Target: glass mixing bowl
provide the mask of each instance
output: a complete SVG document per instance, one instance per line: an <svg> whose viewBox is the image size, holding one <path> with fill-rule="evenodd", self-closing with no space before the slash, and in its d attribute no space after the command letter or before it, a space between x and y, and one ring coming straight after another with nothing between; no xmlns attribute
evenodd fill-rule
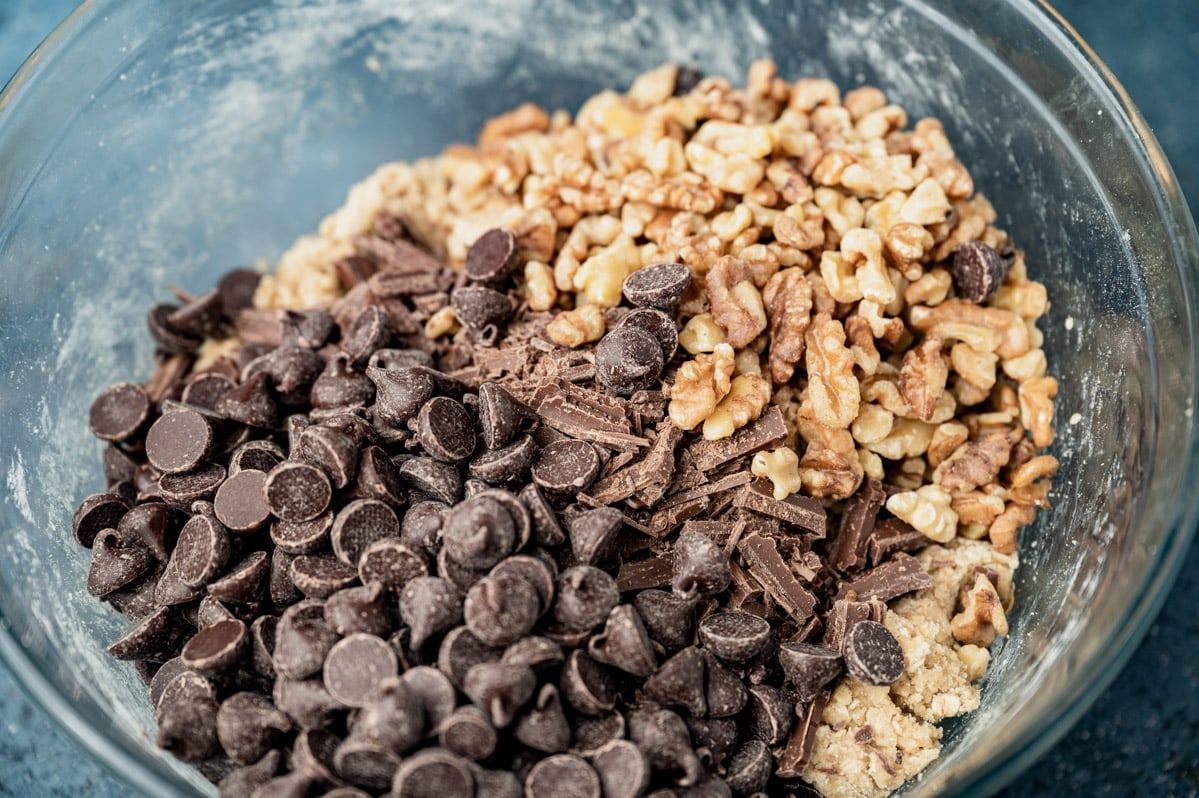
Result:
<svg viewBox="0 0 1199 798"><path fill-rule="evenodd" d="M155 796L214 791L191 771L153 748L152 715L134 670L103 653L127 623L84 592L89 553L72 543L69 524L75 502L102 486L98 444L85 431L91 397L111 381L147 375L152 346L141 319L172 285L200 292L225 268L277 254L342 201L348 186L383 161L433 154L450 141L470 139L483 119L526 99L565 109L666 60L690 63L740 81L750 60L769 55L787 78L823 74L844 86L875 83L912 115L941 117L961 156L1048 288L1053 307L1043 327L1053 373L1060 379L1055 506L1024 534L1017 610L986 682L981 710L947 728L945 754L907 789L911 795L995 790L1061 736L1112 677L1145 631L1180 565L1196 518L1195 347L1197 237L1163 153L1112 76L1049 8L1020 0L805 0L801 2L627 2L548 0L456 0L433 3L297 0L91 0L49 38L0 96L0 424L8 451L0 520L0 655L47 711L131 786Z"/></svg>

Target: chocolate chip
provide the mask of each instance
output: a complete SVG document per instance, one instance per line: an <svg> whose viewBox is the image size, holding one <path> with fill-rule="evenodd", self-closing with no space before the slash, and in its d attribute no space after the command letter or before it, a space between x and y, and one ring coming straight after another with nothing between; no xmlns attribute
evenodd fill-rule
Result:
<svg viewBox="0 0 1199 798"><path fill-rule="evenodd" d="M211 596L205 596L194 611L194 624L197 630L202 630L221 622L239 620L222 602ZM189 622L193 621L190 617Z"/></svg>
<svg viewBox="0 0 1199 798"><path fill-rule="evenodd" d="M771 746L779 745L787 738L795 721L797 708L794 700L790 700L779 688L767 685L753 685L748 688L749 719L748 730L753 737Z"/></svg>
<svg viewBox="0 0 1199 798"><path fill-rule="evenodd" d="M568 754L558 754L539 761L530 771L525 784L525 798L558 798L562 796L573 796L579 798L600 798L601 794L600 780L594 769L579 757Z"/></svg>
<svg viewBox="0 0 1199 798"><path fill-rule="evenodd" d="M390 316L381 307L369 306L362 310L345 331L341 345L342 350L356 363L365 364L375 350L387 347L394 339L395 329Z"/></svg>
<svg viewBox="0 0 1199 798"><path fill-rule="evenodd" d="M279 709L288 715L295 725L304 729L320 728L329 724L345 708L329 695L321 679L312 679L296 680L285 678L278 678L274 683L272 690L272 700Z"/></svg>
<svg viewBox="0 0 1199 798"><path fill-rule="evenodd" d="M214 511L218 519L227 528L236 532L247 532L256 529L268 520L272 511L267 503L265 488L267 474L259 470L243 469L226 479L217 490L214 499Z"/></svg>
<svg viewBox="0 0 1199 798"><path fill-rule="evenodd" d="M183 648L180 656L185 664L193 671L206 675L215 675L231 669L245 656L249 649L249 638L245 624L238 620L226 620L201 629Z"/></svg>
<svg viewBox="0 0 1199 798"><path fill-rule="evenodd" d="M357 478L352 495L361 498L376 499L398 507L406 499L399 472L386 452L380 446L369 446L362 451L359 460Z"/></svg>
<svg viewBox="0 0 1199 798"><path fill-rule="evenodd" d="M91 595L101 598L132 583L148 571L154 563L154 559L150 552L139 544L126 545L117 530L107 529L97 535L93 543L92 558L87 578L87 590Z"/></svg>
<svg viewBox="0 0 1199 798"><path fill-rule="evenodd" d="M189 354L195 352L203 342L201 338L177 329L169 322L170 318L179 310L179 306L171 304L159 304L150 309L147 315L147 326L158 350L170 354Z"/></svg>
<svg viewBox="0 0 1199 798"><path fill-rule="evenodd" d="M280 520L292 523L307 521L317 517L328 507L332 497L332 487L325 471L310 464L286 460L268 474L264 487L267 501L272 513Z"/></svg>
<svg viewBox="0 0 1199 798"><path fill-rule="evenodd" d="M237 604L247 604L264 599L269 578L270 564L268 556L265 551L254 551L248 554L222 577L208 584L207 589L210 596L219 600Z"/></svg>
<svg viewBox="0 0 1199 798"><path fill-rule="evenodd" d="M133 482L139 465L133 459L118 446L110 443L104 450L102 457L103 468L107 484L111 485L123 482Z"/></svg>
<svg viewBox="0 0 1199 798"><path fill-rule="evenodd" d="M460 591L465 594L476 581L484 576L486 572L482 570L475 570L459 563L452 559L444 548L437 553L437 561L436 574L450 582Z"/></svg>
<svg viewBox="0 0 1199 798"><path fill-rule="evenodd" d="M438 741L443 748L472 761L479 761L487 758L494 752L497 742L497 736L495 728L479 708L467 705L458 708L438 726Z"/></svg>
<svg viewBox="0 0 1199 798"><path fill-rule="evenodd" d="M276 672L282 677L295 680L303 680L320 672L328 653L339 640L339 636L324 620L315 618L284 618L277 627L273 658L273 665Z"/></svg>
<svg viewBox="0 0 1199 798"><path fill-rule="evenodd" d="M352 783L371 790L384 790L390 786L402 759L392 751L370 740L350 738L340 742L334 754L333 763L338 776L343 779ZM342 787L325 793L323 798L369 798L369 794L359 790Z"/></svg>
<svg viewBox="0 0 1199 798"><path fill-rule="evenodd" d="M474 771L476 798L523 798L524 794L522 785L514 774L508 771L487 769L476 767Z"/></svg>
<svg viewBox="0 0 1199 798"><path fill-rule="evenodd" d="M146 660L162 662L172 658L177 653L181 632L180 624L176 614L170 607L160 607L143 618L128 631L109 646L107 650L110 655L119 660Z"/></svg>
<svg viewBox="0 0 1199 798"><path fill-rule="evenodd" d="M327 361L321 374L316 378L311 387L310 400L314 408L335 408L369 404L374 400L376 391L374 383L366 375L355 370L349 355L339 351Z"/></svg>
<svg viewBox="0 0 1199 798"><path fill-rule="evenodd" d="M651 773L648 761L637 745L626 740L612 740L593 753L590 758L600 779L604 798L639 798L648 788Z"/></svg>
<svg viewBox="0 0 1199 798"><path fill-rule="evenodd" d="M495 646L506 646L526 635L535 624L539 614L539 598L535 588L523 579L513 574L502 574L484 577L472 585L466 596L463 609L466 627L482 642Z"/></svg>
<svg viewBox="0 0 1199 798"><path fill-rule="evenodd" d="M529 513L523 502L515 495L509 491L502 488L493 488L485 486L470 496L474 498L486 498L494 501L504 507L513 523L515 540L513 550L523 549L528 543L531 536L532 527Z"/></svg>
<svg viewBox="0 0 1199 798"><path fill-rule="evenodd" d="M748 612L734 609L716 612L705 617L699 624L699 638L703 645L722 660L732 663L742 663L752 658L762 651L768 642L771 632L769 623L763 618Z"/></svg>
<svg viewBox="0 0 1199 798"><path fill-rule="evenodd" d="M254 470L268 472L285 459L286 455L277 444L269 440L252 440L240 445L230 456L228 472L231 476L242 470Z"/></svg>
<svg viewBox="0 0 1199 798"><path fill-rule="evenodd" d="M358 565L359 575L364 584L377 584L381 589L398 594L411 580L428 575L428 565L424 555L399 540L387 538L377 540L366 547L359 556Z"/></svg>
<svg viewBox="0 0 1199 798"><path fill-rule="evenodd" d="M592 629L605 621L613 608L619 604L620 596L613 577L603 571L590 565L580 565L565 570L558 578L557 595L553 608L554 620L568 629L584 631Z"/></svg>
<svg viewBox="0 0 1199 798"><path fill-rule="evenodd" d="M104 529L117 528L129 509L129 503L120 496L108 493L90 495L80 503L73 516L72 523L72 533L79 544L86 547L91 547L97 535Z"/></svg>
<svg viewBox="0 0 1199 798"><path fill-rule="evenodd" d="M392 787L392 798L448 798L452 796L471 796L475 794L473 777L466 760L440 748L427 748L406 759L397 771Z"/></svg>
<svg viewBox="0 0 1199 798"><path fill-rule="evenodd" d="M135 435L149 417L150 407L150 400L142 386L134 383L119 383L109 387L94 400L89 411L89 427L96 436L106 441L120 441L129 439Z"/></svg>
<svg viewBox="0 0 1199 798"><path fill-rule="evenodd" d="M393 631L394 623L387 595L378 584L368 584L360 586L347 588L337 591L325 601L323 616L326 622L339 634L343 636L358 632L385 637Z"/></svg>
<svg viewBox="0 0 1199 798"><path fill-rule="evenodd" d="M159 562L168 561L170 554L168 544L173 544L172 538L177 529L176 521L179 516L165 504L155 502L140 505L128 510L119 520L117 528L123 541L142 544ZM78 539L80 531L86 533L89 526L103 521L102 517L87 520L80 518L77 512L77 521L83 525L75 531ZM97 505L90 509L89 513L102 509L103 505ZM109 500L117 499L109 494L99 494ZM118 507L128 506L118 500ZM112 506L110 510L117 511L117 506ZM90 497L85 503L97 497Z"/></svg>
<svg viewBox="0 0 1199 798"><path fill-rule="evenodd" d="M261 274L253 269L240 268L224 273L217 283L217 289L221 297L223 309L227 317L234 319L241 310L253 308L253 298L261 279Z"/></svg>
<svg viewBox="0 0 1199 798"><path fill-rule="evenodd" d="M391 349L383 348L373 353L368 363L368 368L378 368L388 370L415 367L433 368L434 364L433 357L427 352L416 349Z"/></svg>
<svg viewBox="0 0 1199 798"><path fill-rule="evenodd" d="M654 335L639 327L629 326L612 330L602 338L595 348L595 369L597 379L608 389L621 396L628 396L640 390L645 390L654 386L660 378L664 362L662 349Z"/></svg>
<svg viewBox="0 0 1199 798"><path fill-rule="evenodd" d="M651 308L638 308L631 311L623 317L618 327L632 326L641 328L652 334L661 347L664 361L669 362L674 356L678 348L678 330L673 317L663 311Z"/></svg>
<svg viewBox="0 0 1199 798"><path fill-rule="evenodd" d="M301 599L303 595L296 587L291 577L291 566L296 557L277 547L271 554L271 571L268 586L271 601L278 606L287 606Z"/></svg>
<svg viewBox="0 0 1199 798"><path fill-rule="evenodd" d="M421 408L434 394L434 382L428 371L412 367L405 367L392 370L368 367L366 374L376 387L376 395L374 408L375 414L388 423L395 425L402 425L415 416Z"/></svg>
<svg viewBox="0 0 1199 798"><path fill-rule="evenodd" d="M738 676L724 667L710 652L704 651L706 677L705 686L705 695L708 715L713 718L730 717L737 714L745 707L748 697L744 684Z"/></svg>
<svg viewBox="0 0 1199 798"><path fill-rule="evenodd" d="M498 449L486 451L476 456L471 462L468 469L471 476L492 484L500 485L525 479L538 453L538 448L531 436L525 435L509 445Z"/></svg>
<svg viewBox="0 0 1199 798"><path fill-rule="evenodd" d="M510 275L518 264L518 254L516 238L510 231L496 228L488 231L478 238L468 249L466 253L463 270L470 279L481 281L500 280Z"/></svg>
<svg viewBox="0 0 1199 798"><path fill-rule="evenodd" d="M600 507L580 513L570 523L570 536L571 547L577 561L584 564L593 564L606 558L624 525L624 516L618 509L611 507Z"/></svg>
<svg viewBox="0 0 1199 798"><path fill-rule="evenodd" d="M273 747L277 746L292 727L290 719L261 694L240 692L230 696L220 704L216 718L216 731L221 747L233 761L243 764L250 764L261 760Z"/></svg>
<svg viewBox="0 0 1199 798"><path fill-rule="evenodd" d="M226 530L209 510L193 516L181 530L170 561L176 565L178 577L188 587L204 587L225 567L231 554L231 547Z"/></svg>
<svg viewBox="0 0 1199 798"><path fill-rule="evenodd" d="M429 714L429 706L439 700L438 682L429 678L430 672L445 685L453 701L453 689L443 677L431 668L421 667L406 672L403 679L389 678L381 680L365 705L352 722L350 737L379 744L396 754L403 754L419 742L423 733L424 716ZM425 687L424 691L414 688L415 683Z"/></svg>
<svg viewBox="0 0 1199 798"><path fill-rule="evenodd" d="M978 304L984 303L996 292L1012 263L1004 259L993 249L981 241L973 240L964 243L955 251L952 264L952 274L955 287L960 296L970 302Z"/></svg>
<svg viewBox="0 0 1199 798"><path fill-rule="evenodd" d="M642 678L648 677L655 671L657 662L648 636L638 613L632 605L622 604L613 608L609 614L603 631L592 637L588 645L589 654L596 660Z"/></svg>
<svg viewBox="0 0 1199 798"><path fill-rule="evenodd" d="M325 362L316 352L298 346L283 345L271 352L264 360L263 367L271 379L278 396L287 405L301 405L309 403L310 389L325 367Z"/></svg>
<svg viewBox="0 0 1199 798"><path fill-rule="evenodd" d="M331 783L336 780L333 761L338 741L337 737L325 729L305 729L298 734L292 747L291 766L295 772L302 773L319 782Z"/></svg>
<svg viewBox="0 0 1199 798"><path fill-rule="evenodd" d="M670 651L678 650L693 643L695 632L694 603L666 591L653 589L640 591L634 599L634 605L637 609L650 637Z"/></svg>
<svg viewBox="0 0 1199 798"><path fill-rule="evenodd" d="M255 791L267 783L277 772L282 755L279 750L270 750L256 762L233 770L219 781L218 794L224 798L254 798Z"/></svg>
<svg viewBox="0 0 1199 798"><path fill-rule="evenodd" d="M275 672L272 659L279 617L271 615L262 615L254 620L250 628L251 644L250 661L254 672L269 678L275 678Z"/></svg>
<svg viewBox="0 0 1199 798"><path fill-rule="evenodd" d="M523 706L532 698L536 685L536 678L532 670L526 666L507 664L500 662L485 662L469 667L463 682L463 691L477 707L483 710L496 728L506 728Z"/></svg>
<svg viewBox="0 0 1199 798"><path fill-rule="evenodd" d="M331 511L327 511L307 521L292 522L277 520L271 523L270 538L279 549L290 554L306 554L315 552L325 546L329 538L334 516Z"/></svg>
<svg viewBox="0 0 1199 798"><path fill-rule="evenodd" d="M696 783L702 775L703 769L692 747L688 729L682 718L672 711L647 704L631 708L627 715L630 740L637 744L655 769L672 775L679 785L688 786Z"/></svg>
<svg viewBox="0 0 1199 798"><path fill-rule="evenodd" d="M336 643L330 650L324 663L323 671L326 688L331 696L345 705L359 707L364 705L370 695L385 678L397 676L399 666L394 652L387 642L376 636L363 633L353 633Z"/></svg>
<svg viewBox="0 0 1199 798"><path fill-rule="evenodd" d="M278 408L270 393L267 373L257 373L223 395L217 402L215 410L226 418L254 427L263 428L274 428L278 422Z"/></svg>
<svg viewBox="0 0 1199 798"><path fill-rule="evenodd" d="M557 546L565 542L566 536L553 509L546 500L538 486L532 482L522 488L519 493L519 498L526 508L531 519L533 540L537 543L544 546Z"/></svg>
<svg viewBox="0 0 1199 798"><path fill-rule="evenodd" d="M477 570L489 568L513 551L516 538L516 529L511 515L504 506L492 496L479 495L460 503L445 514L442 530L444 552L455 562Z"/></svg>
<svg viewBox="0 0 1199 798"><path fill-rule="evenodd" d="M419 576L412 579L402 588L399 598L399 610L401 618L411 629L411 644L414 649L420 649L429 640L454 627L462 617L462 598L454 586L445 579L429 576Z"/></svg>
<svg viewBox="0 0 1199 798"><path fill-rule="evenodd" d="M532 411L517 400L507 391L496 383L487 382L480 385L478 389L479 406L478 411L480 432L486 446L490 449L500 448L512 440L523 422L533 417Z"/></svg>
<svg viewBox="0 0 1199 798"><path fill-rule="evenodd" d="M176 556L177 548L154 585L152 595L153 601L160 605L174 605L190 603L202 597L205 592L204 586L190 586L182 580L180 558ZM109 596L109 600L120 608L116 598L123 592L119 591Z"/></svg>
<svg viewBox="0 0 1199 798"><path fill-rule="evenodd" d="M173 331L199 339L218 337L222 330L222 320L224 313L222 296L217 289L190 300L165 318L166 325Z"/></svg>
<svg viewBox="0 0 1199 798"><path fill-rule="evenodd" d="M672 555L672 586L676 595L682 598L716 595L727 589L732 579L727 556L705 533L684 531L677 537Z"/></svg>
<svg viewBox="0 0 1199 798"><path fill-rule="evenodd" d="M512 576L523 580L533 588L538 599L538 616L544 614L554 601L555 575L546 561L530 555L515 555L501 560L490 572L490 576Z"/></svg>
<svg viewBox="0 0 1199 798"><path fill-rule="evenodd" d="M493 346L497 341L502 327L512 318L513 310L512 303L506 294L483 286L467 286L453 290L450 300L455 316L470 332L474 341L481 346Z"/></svg>
<svg viewBox="0 0 1199 798"><path fill-rule="evenodd" d="M299 555L290 565L290 576L296 587L306 596L328 597L338 590L352 585L358 578L357 569L330 555Z"/></svg>
<svg viewBox="0 0 1199 798"><path fill-rule="evenodd" d="M444 396L435 396L422 406L417 419L417 435L424 450L433 457L444 462L457 462L468 458L475 449L475 433L473 421L469 412L461 403Z"/></svg>
<svg viewBox="0 0 1199 798"><path fill-rule="evenodd" d="M575 716L571 717L573 742L572 750L580 755L590 757L609 742L623 738L625 733L625 723L624 716L618 712L610 712L596 716Z"/></svg>
<svg viewBox="0 0 1199 798"><path fill-rule="evenodd" d="M684 708L693 717L699 717L707 714L705 683L705 661L699 649L692 646L683 649L666 661L648 678L643 687L646 698L662 704Z"/></svg>
<svg viewBox="0 0 1199 798"><path fill-rule="evenodd" d="M526 665L540 675L557 672L565 659L562 647L557 643L545 637L531 636L522 639L507 647L500 661L506 664Z"/></svg>
<svg viewBox="0 0 1199 798"><path fill-rule="evenodd" d="M271 779L255 790L251 798L308 798L314 788L317 781L307 773L298 771L285 774Z"/></svg>
<svg viewBox="0 0 1199 798"><path fill-rule="evenodd" d="M371 543L386 539L398 539L400 534L400 523L394 511L386 503L372 499L358 499L351 502L339 511L334 519L330 536L334 552L341 561L357 568L361 555Z"/></svg>
<svg viewBox="0 0 1199 798"><path fill-rule="evenodd" d="M179 409L159 417L147 432L145 446L146 456L152 466L165 473L180 473L191 470L201 463L212 450L214 436L211 425L199 412L189 409Z"/></svg>
<svg viewBox="0 0 1199 798"><path fill-rule="evenodd" d="M705 74L700 70L690 66L680 65L677 70L673 95L676 96L682 96L689 93L705 78Z"/></svg>
<svg viewBox="0 0 1199 798"><path fill-rule="evenodd" d="M897 681L903 674L905 665L903 651L895 637L883 624L865 619L854 625L845 637L843 650L846 669L851 676L866 684L875 685L889 685Z"/></svg>
<svg viewBox="0 0 1199 798"><path fill-rule="evenodd" d="M437 666L450 680L455 687L462 689L467 672L474 666L481 663L498 661L503 653L502 649L482 642L463 625L449 631L445 636L439 648Z"/></svg>
<svg viewBox="0 0 1199 798"><path fill-rule="evenodd" d="M305 461L321 468L329 477L334 488L339 489L346 487L356 475L359 456L359 443L348 435L338 430L322 425L310 425L301 433L299 441L299 455Z"/></svg>
<svg viewBox="0 0 1199 798"><path fill-rule="evenodd" d="M584 441L565 439L548 444L542 449L532 467L532 479L539 486L549 492L559 494L574 494L589 487L598 475L601 465L598 453L592 445Z"/></svg>
<svg viewBox="0 0 1199 798"><path fill-rule="evenodd" d="M622 291L629 303L639 308L651 308L673 314L690 285L692 278L691 268L681 263L661 263L639 269L628 276L623 283Z"/></svg>
<svg viewBox="0 0 1199 798"><path fill-rule="evenodd" d="M562 695L574 710L585 715L598 715L608 712L615 707L617 695L615 685L609 672L584 651L580 649L572 652L562 670L559 687Z"/></svg>
<svg viewBox="0 0 1199 798"><path fill-rule="evenodd" d="M406 460L398 468L399 476L412 487L445 504L456 504L462 494L462 481L457 469L453 464L439 461L431 458L420 457Z"/></svg>
<svg viewBox="0 0 1199 798"><path fill-rule="evenodd" d="M194 763L204 760L216 753L219 747L216 728L218 707L211 684L200 675L193 673L183 673L176 678L164 689L156 712L158 727L156 742L159 747L169 752L182 761Z"/></svg>
<svg viewBox="0 0 1199 798"><path fill-rule="evenodd" d="M162 500L179 509L186 509L196 502L212 500L226 478L226 470L217 463L206 463L191 471L177 474L164 474L160 479L158 485L158 493Z"/></svg>
<svg viewBox="0 0 1199 798"><path fill-rule="evenodd" d="M805 702L811 701L822 687L838 676L842 670L842 656L832 649L800 642L783 643L779 648L778 659L784 672L796 691L798 700Z"/></svg>

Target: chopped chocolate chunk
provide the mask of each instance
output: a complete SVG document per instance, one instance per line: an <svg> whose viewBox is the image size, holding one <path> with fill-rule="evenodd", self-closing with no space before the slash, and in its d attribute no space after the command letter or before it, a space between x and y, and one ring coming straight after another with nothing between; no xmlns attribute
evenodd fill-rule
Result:
<svg viewBox="0 0 1199 798"><path fill-rule="evenodd" d="M771 405L754 421L738 430L730 437L714 441L699 439L689 447L695 469L702 473L711 471L742 456L776 446L786 440L787 432L781 412L776 406Z"/></svg>
<svg viewBox="0 0 1199 798"><path fill-rule="evenodd" d="M816 597L801 585L795 575L779 554L774 541L755 532L742 538L737 547L750 573L773 599L798 623L804 623L811 615L816 603Z"/></svg>
<svg viewBox="0 0 1199 798"><path fill-rule="evenodd" d="M637 391L650 388L658 382L663 369L664 353L656 335L638 326L628 326L609 331L595 347L595 362L596 378L606 387L618 395L629 396Z"/></svg>
<svg viewBox="0 0 1199 798"><path fill-rule="evenodd" d="M898 552L909 552L916 551L927 545L927 538L921 533L899 518L889 518L877 522L870 540L868 550L870 564L877 565L884 563Z"/></svg>
<svg viewBox="0 0 1199 798"><path fill-rule="evenodd" d="M825 619L825 632L822 642L824 646L836 651L842 651L845 638L851 628L862 621L868 620L881 621L885 607L881 602L871 601L857 601L845 599L837 599L833 604Z"/></svg>
<svg viewBox="0 0 1199 798"><path fill-rule="evenodd" d="M815 734L829 697L829 691L821 691L805 706L797 706L796 710L799 714L799 720L793 727L784 748L778 753L776 773L780 777L789 779L801 777L808 764L815 739Z"/></svg>
<svg viewBox="0 0 1199 798"><path fill-rule="evenodd" d="M631 562L621 562L616 579L618 588L622 593L666 586L671 584L673 570L671 557L665 553L650 558Z"/></svg>
<svg viewBox="0 0 1199 798"><path fill-rule="evenodd" d="M846 635L843 646L846 669L849 675L869 685L889 685L898 680L904 673L904 658L902 648L892 633L879 622L864 620L855 624Z"/></svg>
<svg viewBox="0 0 1199 798"><path fill-rule="evenodd" d="M932 586L932 580L915 558L903 553L897 553L890 561L863 573L851 581L842 583L836 595L838 599L854 595L860 602L874 599L886 602L905 594Z"/></svg>
<svg viewBox="0 0 1199 798"><path fill-rule="evenodd" d="M866 477L856 492L847 500L842 513L840 525L830 559L833 566L844 573L861 568L866 562L867 548L871 540L877 516L886 500L886 496L879 481Z"/></svg>
<svg viewBox="0 0 1199 798"><path fill-rule="evenodd" d="M776 519L805 531L812 537L821 538L825 537L826 514L819 500L812 497L794 493L782 500L774 499L773 489L768 479L760 478L747 484L734 498L733 504Z"/></svg>
<svg viewBox="0 0 1199 798"><path fill-rule="evenodd" d="M1011 261L1004 259L1000 254L983 242L975 240L962 243L955 252L952 263L953 282L959 296L975 304L985 303L995 293L1011 265Z"/></svg>

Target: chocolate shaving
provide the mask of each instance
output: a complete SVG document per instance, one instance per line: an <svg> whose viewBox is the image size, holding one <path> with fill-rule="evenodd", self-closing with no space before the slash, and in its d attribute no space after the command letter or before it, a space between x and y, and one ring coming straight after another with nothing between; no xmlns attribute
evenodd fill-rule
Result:
<svg viewBox="0 0 1199 798"><path fill-rule="evenodd" d="M626 413L622 403L617 403L597 392L583 389L568 383L559 383L545 386L537 392L537 412L544 423L572 437L622 450L650 445L647 439L632 435Z"/></svg>
<svg viewBox="0 0 1199 798"><path fill-rule="evenodd" d="M862 483L858 490L846 501L842 515L841 522L830 559L833 566L844 573L861 568L866 563L867 551L877 516L887 498L879 480L867 478Z"/></svg>
<svg viewBox="0 0 1199 798"><path fill-rule="evenodd" d="M744 508L802 529L814 538L824 538L826 530L826 514L818 499L794 493L783 500L774 499L773 490L769 481L759 477L737 493L733 502L734 506Z"/></svg>
<svg viewBox="0 0 1199 798"><path fill-rule="evenodd" d="M868 554L870 563L876 566L883 563L899 552L912 552L926 547L928 539L921 533L899 518L888 518L877 522L868 544Z"/></svg>
<svg viewBox="0 0 1199 798"><path fill-rule="evenodd" d="M743 538L737 547L749 571L771 597L798 623L803 623L811 616L816 603L816 597L801 585L795 575L783 560L776 547L774 541L754 532Z"/></svg>
<svg viewBox="0 0 1199 798"><path fill-rule="evenodd" d="M706 472L735 459L782 443L786 438L787 432L781 412L778 407L772 405L764 411L757 420L735 432L732 436L724 439L712 441L704 439L698 440L688 448L694 459L694 467L701 472Z"/></svg>
<svg viewBox="0 0 1199 798"><path fill-rule="evenodd" d="M675 449L682 436L682 431L668 423L660 433L643 459L627 468L600 479L592 488L589 498L599 504L609 504L626 499L653 486L662 486L663 492L670 484L675 464ZM641 502L643 506L652 506L652 503Z"/></svg>
<svg viewBox="0 0 1199 798"><path fill-rule="evenodd" d="M648 559L631 562L623 562L620 566L616 579L618 589L623 592L659 587L670 584L672 572L672 560L670 554L663 554Z"/></svg>
<svg viewBox="0 0 1199 798"><path fill-rule="evenodd" d="M690 500L661 509L651 515L648 524L648 534L657 538L662 538L687 521L705 510L709 504L709 499L705 496L699 496Z"/></svg>
<svg viewBox="0 0 1199 798"><path fill-rule="evenodd" d="M822 715L831 694L829 690L821 690L802 711L798 721L793 727L785 746L777 755L777 764L776 775L783 778L799 778L806 768L810 758L816 732Z"/></svg>
<svg viewBox="0 0 1199 798"><path fill-rule="evenodd" d="M933 581L914 557L904 553L899 553L890 561L862 574L851 581L843 583L835 598L842 599L855 593L858 601L877 600L887 602L902 595L931 586Z"/></svg>

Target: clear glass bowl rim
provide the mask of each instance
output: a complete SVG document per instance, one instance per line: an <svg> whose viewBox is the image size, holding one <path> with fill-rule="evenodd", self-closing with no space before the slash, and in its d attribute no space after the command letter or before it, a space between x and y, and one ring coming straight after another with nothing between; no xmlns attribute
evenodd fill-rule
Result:
<svg viewBox="0 0 1199 798"><path fill-rule="evenodd" d="M975 772L969 781L953 785L954 794L988 795L1002 788L1064 736L1115 678L1143 639L1177 578L1199 523L1199 491L1194 491L1175 508L1175 521L1149 572L1150 578L1109 635L1108 645L1088 663L1091 678L1077 678L1074 685L1043 711L1046 722L1038 734L1032 730L991 756L985 768ZM1114 74L1066 20L1046 0L1006 0L1032 23L1048 44L1075 57L1071 60L1087 71L1106 106L1120 110L1113 121L1131 141L1160 194L1166 216L1165 225L1175 233L1170 244L1186 295L1187 339L1195 343L1199 320L1199 239L1192 216L1174 174L1156 138ZM133 753L92 727L55 683L35 663L7 618L0 614L0 664L8 668L25 694L116 778L146 795L170 795L175 789L145 767ZM123 0L86 0L47 36L0 91L0 114L19 93L35 91L41 77L52 68L57 55L69 47L91 18ZM1199 467L1199 427L1192 425L1184 473L1193 474ZM1191 396L1199 399L1199 351L1190 353L1192 379Z"/></svg>

